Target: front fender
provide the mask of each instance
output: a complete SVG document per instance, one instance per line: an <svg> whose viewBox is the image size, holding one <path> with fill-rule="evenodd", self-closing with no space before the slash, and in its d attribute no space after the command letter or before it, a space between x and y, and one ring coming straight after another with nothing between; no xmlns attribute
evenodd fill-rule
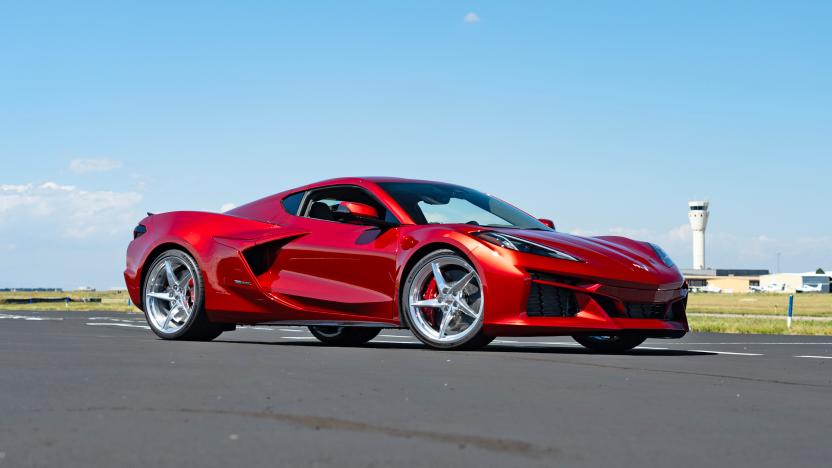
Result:
<svg viewBox="0 0 832 468"><path fill-rule="evenodd" d="M501 253L467 234L445 226L402 226L400 239L401 251L397 273L396 312L401 313L400 303L402 288L411 267L426 254L440 248L450 248L459 252L468 258L480 275L486 307L486 322L489 316L488 310L498 310L510 303L513 309L517 309L516 298L522 297L524 273L515 267L512 259L505 257Z"/></svg>

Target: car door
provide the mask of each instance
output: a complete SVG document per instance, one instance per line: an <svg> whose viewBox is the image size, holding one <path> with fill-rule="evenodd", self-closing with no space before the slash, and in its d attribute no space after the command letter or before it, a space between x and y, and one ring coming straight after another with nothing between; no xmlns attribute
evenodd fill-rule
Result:
<svg viewBox="0 0 832 468"><path fill-rule="evenodd" d="M395 220L384 205L363 188L355 186L330 186L308 191L295 215L290 217L291 226L307 233L284 246L280 251L274 268L278 269L273 276L272 291L302 308L308 320L324 320L391 321L395 315L394 308L396 293L396 259L399 231L397 227L381 227L338 219L334 209L342 202L355 202L373 206L384 217L391 221Z"/></svg>

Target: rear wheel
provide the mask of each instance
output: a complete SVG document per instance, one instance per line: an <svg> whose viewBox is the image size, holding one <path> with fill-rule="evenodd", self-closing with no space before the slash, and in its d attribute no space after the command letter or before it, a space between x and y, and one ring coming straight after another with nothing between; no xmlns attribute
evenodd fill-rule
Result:
<svg viewBox="0 0 832 468"><path fill-rule="evenodd" d="M455 350L480 348L491 342L493 338L483 334L482 329L484 318L484 300L481 280L474 266L466 259L451 250L439 250L427 255L410 270L402 290L401 305L401 317L417 338L431 348Z"/></svg>
<svg viewBox="0 0 832 468"><path fill-rule="evenodd" d="M228 326L209 322L204 311L204 295L203 282L197 265L193 258L182 250L167 250L154 260L146 277L143 289L144 309L147 321L154 333L163 339L209 341L220 335Z"/></svg>
<svg viewBox="0 0 832 468"><path fill-rule="evenodd" d="M585 347L596 352L609 353L622 353L631 350L645 341L647 337L636 335L576 335L572 338Z"/></svg>
<svg viewBox="0 0 832 468"><path fill-rule="evenodd" d="M309 331L319 340L325 344L335 346L358 346L366 343L376 337L380 332L381 328L338 326L309 326Z"/></svg>

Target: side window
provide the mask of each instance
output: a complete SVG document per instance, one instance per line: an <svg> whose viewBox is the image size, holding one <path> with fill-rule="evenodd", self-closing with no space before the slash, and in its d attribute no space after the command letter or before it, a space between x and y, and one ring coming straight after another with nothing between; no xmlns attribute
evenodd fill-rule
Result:
<svg viewBox="0 0 832 468"><path fill-rule="evenodd" d="M297 215L302 200L305 192L300 192L293 194L286 197L282 200L282 205L286 212L292 215Z"/></svg>
<svg viewBox="0 0 832 468"><path fill-rule="evenodd" d="M340 203L344 201L349 202L353 202L365 204L373 207L378 211L380 218L387 220L395 219L382 204L364 190L357 187L343 186L320 189L310 192L304 203L302 216L318 219L343 222L342 217L335 211Z"/></svg>

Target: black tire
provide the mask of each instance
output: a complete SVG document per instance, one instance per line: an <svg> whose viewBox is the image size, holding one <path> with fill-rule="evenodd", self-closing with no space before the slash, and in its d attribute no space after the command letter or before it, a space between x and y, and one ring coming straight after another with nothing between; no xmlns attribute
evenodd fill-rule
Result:
<svg viewBox="0 0 832 468"><path fill-rule="evenodd" d="M365 327L333 326L309 326L308 329L318 340L327 345L336 346L359 346L368 342L377 336L381 332L381 328Z"/></svg>
<svg viewBox="0 0 832 468"><path fill-rule="evenodd" d="M585 347L593 351L597 352L615 354L629 351L645 341L647 337L636 335L601 335L597 336L589 335L576 335L572 338Z"/></svg>
<svg viewBox="0 0 832 468"><path fill-rule="evenodd" d="M482 332L480 332L465 343L455 348L452 348L452 350L477 350L485 347L493 341L496 337L484 335ZM438 349L448 349L446 348L435 348Z"/></svg>
<svg viewBox="0 0 832 468"><path fill-rule="evenodd" d="M411 268L400 292L400 314L402 325L410 329L413 334L429 348L439 350L473 350L483 348L496 338L485 335L481 329L484 322L484 309L482 318L476 326L477 330L470 335L466 340L452 344L440 343L421 333L419 329L412 325L408 309L409 305L409 293L419 271L426 265L443 257L450 257L458 259L470 266L471 270L476 271L474 265L466 258L451 250L445 249L440 249L427 254Z"/></svg>
<svg viewBox="0 0 832 468"><path fill-rule="evenodd" d="M210 341L218 337L223 331L235 329L234 324L223 324L213 323L208 320L204 308L204 285L197 262L188 254L179 249L171 249L160 254L146 271L151 272L160 264L169 259L173 258L189 264L192 272L194 272L193 278L196 291L193 308L193 312L182 327L176 331L171 333L163 331L156 326L149 316L149 309L146 303L143 307L147 321L152 331L161 338L167 340L196 341ZM143 301L147 301L145 293L151 280L150 274L147 274L142 289L142 295Z"/></svg>

